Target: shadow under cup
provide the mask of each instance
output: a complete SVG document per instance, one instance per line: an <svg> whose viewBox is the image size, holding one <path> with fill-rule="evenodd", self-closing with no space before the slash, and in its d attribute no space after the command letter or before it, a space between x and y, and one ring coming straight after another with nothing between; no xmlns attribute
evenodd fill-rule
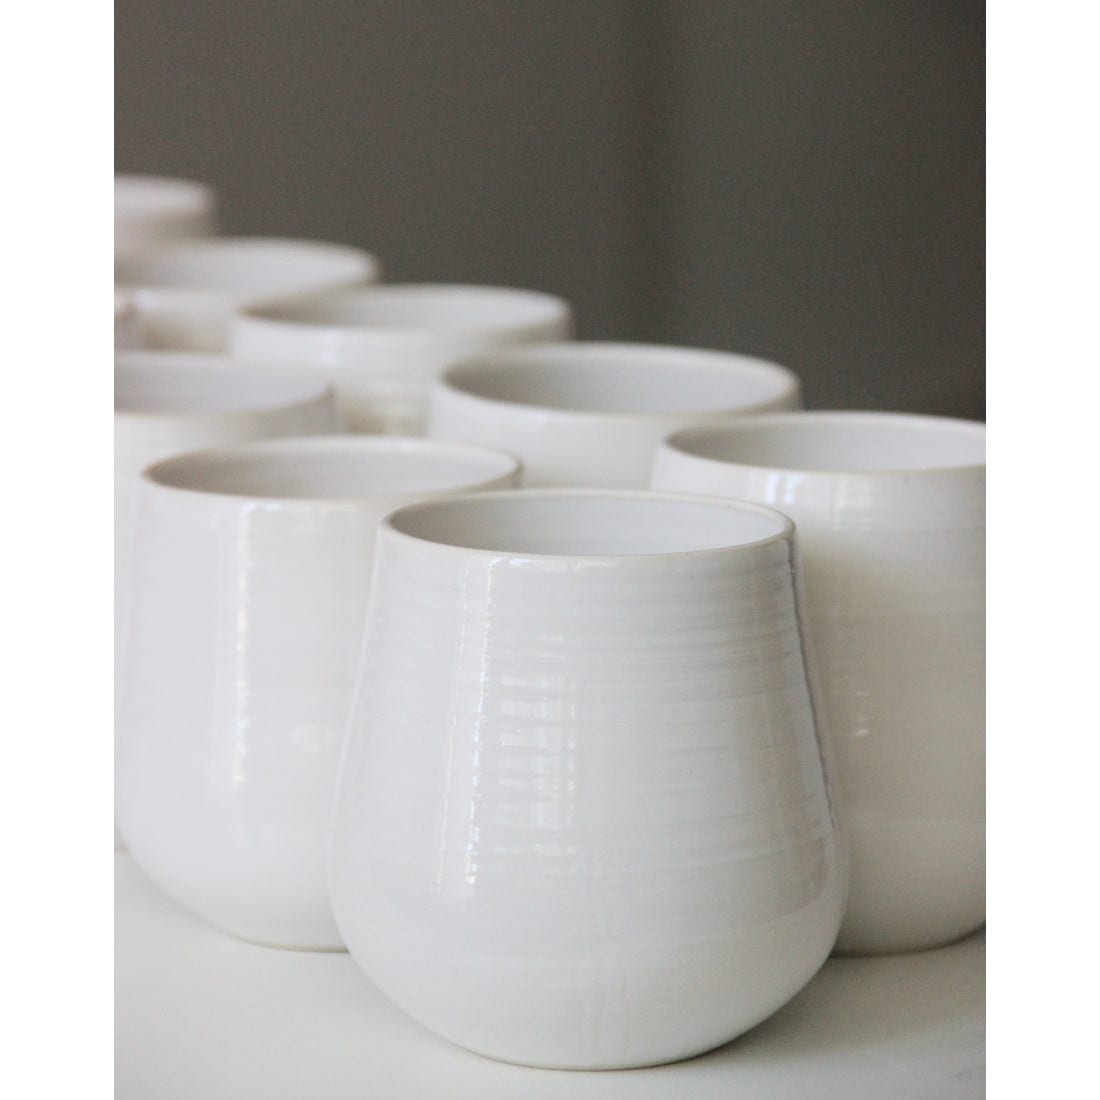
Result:
<svg viewBox="0 0 1100 1100"><path fill-rule="evenodd" d="M832 948L843 907L845 878L802 657L791 524L784 516L754 505L644 493L537 490L458 497L400 510L382 524L361 669L334 814L329 880L338 924L352 955L375 984L416 1020L459 1045L501 1060L562 1068L630 1067L676 1060L721 1044L773 1012L809 980Z"/></svg>
<svg viewBox="0 0 1100 1100"><path fill-rule="evenodd" d="M130 653L119 718L117 792L119 826L134 859L165 892L206 921L244 939L286 948L339 949L342 943L331 916L324 866L324 844L338 759L359 654L377 528L382 516L405 503L455 492L507 487L516 482L517 462L496 451L411 439L334 436L273 441L180 456L146 470L141 486L130 630Z"/></svg>
<svg viewBox="0 0 1100 1100"><path fill-rule="evenodd" d="M901 414L813 412L759 417L674 434L658 454L652 483L657 489L716 494L771 505L790 515L797 525L804 566L807 615L851 842L853 883L837 950L856 953L905 952L941 945L969 933L984 923L985 615L985 426L980 423Z"/></svg>

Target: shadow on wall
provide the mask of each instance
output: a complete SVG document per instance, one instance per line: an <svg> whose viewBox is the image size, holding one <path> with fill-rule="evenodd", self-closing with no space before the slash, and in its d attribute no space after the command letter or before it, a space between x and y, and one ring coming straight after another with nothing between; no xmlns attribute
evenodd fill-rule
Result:
<svg viewBox="0 0 1100 1100"><path fill-rule="evenodd" d="M819 5L808 0L641 5L619 0L583 4L330 0L323 5L233 6L209 0L116 0L116 156L118 169L206 179L221 192L224 229L323 238L361 245L383 257L389 279L454 280L533 287L574 301L582 335L723 347L771 357L801 372L808 406L889 408L972 417L984 416L984 6L981 2Z"/></svg>

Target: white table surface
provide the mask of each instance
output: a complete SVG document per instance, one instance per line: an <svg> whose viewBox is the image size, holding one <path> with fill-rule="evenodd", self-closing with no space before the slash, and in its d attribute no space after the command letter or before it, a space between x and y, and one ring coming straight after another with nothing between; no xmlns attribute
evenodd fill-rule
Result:
<svg viewBox="0 0 1100 1100"><path fill-rule="evenodd" d="M589 1098L633 1100L688 1098L826 1100L981 1097L984 1093L984 933L938 951L903 957L830 960L805 990L776 1015L726 1047L690 1061L646 1070L586 1073L525 1069L487 1060L439 1040L393 1007L363 976L348 955L283 951L242 943L202 924L161 894L125 854L116 856L116 1096L125 1100L283 1100L446 1098Z"/></svg>

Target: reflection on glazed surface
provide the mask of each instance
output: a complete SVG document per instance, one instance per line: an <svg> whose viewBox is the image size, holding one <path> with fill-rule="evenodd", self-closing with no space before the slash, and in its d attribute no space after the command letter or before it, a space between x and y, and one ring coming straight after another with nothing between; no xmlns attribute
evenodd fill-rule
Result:
<svg viewBox="0 0 1100 1100"><path fill-rule="evenodd" d="M210 922L247 940L309 948L338 948L341 944L328 908L323 863L324 837L367 594L372 529L380 515L348 504L291 509L272 504L218 500L201 510L193 499L144 486L129 664L120 722L117 794L120 829L135 860L169 895Z"/></svg>

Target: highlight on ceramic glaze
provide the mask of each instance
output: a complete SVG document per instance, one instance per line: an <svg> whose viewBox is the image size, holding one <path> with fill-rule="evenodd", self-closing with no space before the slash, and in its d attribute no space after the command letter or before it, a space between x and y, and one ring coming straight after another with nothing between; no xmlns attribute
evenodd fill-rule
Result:
<svg viewBox="0 0 1100 1100"><path fill-rule="evenodd" d="M427 388L445 366L498 347L570 338L574 324L568 303L549 295L519 289L437 284L412 284L373 287L322 294L245 310L234 320L230 341L233 356L244 361L291 364L313 369L334 384L350 428L356 432L417 433L423 432Z"/></svg>
<svg viewBox="0 0 1100 1100"><path fill-rule="evenodd" d="M411 1016L454 1043L498 1059L532 1065L589 1069L639 1066L681 1059L724 1043L773 1013L809 980L832 949L844 906L846 867L823 767L823 747L807 678L797 599L797 562L791 522L772 510L729 501L580 490L497 493L403 508L380 528L365 642L334 812L329 878L337 925L367 977Z"/></svg>
<svg viewBox="0 0 1100 1100"><path fill-rule="evenodd" d="M116 175L114 182L114 231L116 256L172 239L206 237L216 232L216 198L212 188L205 184L191 181L144 175Z"/></svg>
<svg viewBox="0 0 1100 1100"><path fill-rule="evenodd" d="M241 938L276 946L336 950L342 945L331 915L324 866L324 840L361 639L376 529L383 515L411 501L468 490L508 487L516 483L518 462L496 451L413 439L332 436L272 441L184 455L153 466L142 477L129 632L131 645L118 721L117 800L119 826L133 858L166 893L207 921Z"/></svg>
<svg viewBox="0 0 1100 1100"><path fill-rule="evenodd" d="M656 448L672 430L704 420L749 412L800 407L800 389L797 377L787 369L759 359L727 352L628 343L584 342L501 351L449 368L431 389L428 434L434 437L495 445L522 457L527 485L534 487L646 488Z"/></svg>
<svg viewBox="0 0 1100 1100"><path fill-rule="evenodd" d="M805 562L806 608L835 750L852 852L852 893L837 948L850 952L899 952L946 944L979 927L985 920L984 857L985 428L983 424L938 418L879 413L812 413L760 417L678 433L660 450L653 476L654 488L721 495L772 505L795 520Z"/></svg>
<svg viewBox="0 0 1100 1100"><path fill-rule="evenodd" d="M138 315L141 343L143 347L220 352L226 349L231 318L236 310L272 299L374 282L381 273L377 258L352 246L305 240L256 237L236 237L162 243L116 256L115 283L129 290Z"/></svg>

